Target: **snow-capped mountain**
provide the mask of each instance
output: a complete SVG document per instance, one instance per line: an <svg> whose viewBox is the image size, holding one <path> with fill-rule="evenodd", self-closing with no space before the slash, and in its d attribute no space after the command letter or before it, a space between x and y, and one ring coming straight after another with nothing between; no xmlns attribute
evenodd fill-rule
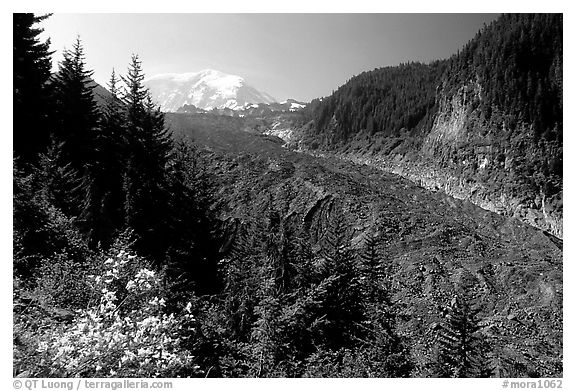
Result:
<svg viewBox="0 0 576 391"><path fill-rule="evenodd" d="M293 99L289 99L285 101L280 103L280 105L288 106L287 109L289 111L296 111L305 107L306 107L306 103L297 101Z"/></svg>
<svg viewBox="0 0 576 391"><path fill-rule="evenodd" d="M242 77L223 73L215 70L209 69L194 73L172 74L162 74L154 76L143 82L149 89L153 97L163 111L174 112L185 105L192 105L202 110L223 109L239 110L250 104L265 103L272 103L277 102L273 97L246 84Z"/></svg>
<svg viewBox="0 0 576 391"><path fill-rule="evenodd" d="M249 103L243 106L238 107L234 109L226 108L218 108L208 111L197 107L191 104L186 104L180 107L177 111L178 113L197 114L205 114L209 112L214 114L231 116L248 117L261 117L272 116L283 113L295 112L304 108L307 104L303 102L299 102L293 99L289 99L279 103Z"/></svg>

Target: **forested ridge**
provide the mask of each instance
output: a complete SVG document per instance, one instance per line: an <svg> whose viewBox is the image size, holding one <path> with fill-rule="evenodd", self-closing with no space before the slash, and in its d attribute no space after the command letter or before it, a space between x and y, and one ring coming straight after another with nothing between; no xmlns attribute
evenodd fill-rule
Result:
<svg viewBox="0 0 576 391"><path fill-rule="evenodd" d="M261 132L267 121L206 115L162 114L143 85L144 67L135 54L124 73L112 70L106 93L98 96L91 70L87 69L81 38L72 38L56 73L51 74L49 44L38 39L45 16L14 13L13 312L13 374L22 377L479 377L562 376L562 266L559 245L539 232L458 201L433 194L398 177L337 160L318 159L283 148L281 140ZM410 117L386 119L395 126L407 127L435 106L433 90L423 96L406 90L402 99L416 107ZM433 66L411 65L390 70L425 86L446 68L440 61ZM354 119L351 105L347 118Z"/></svg>
<svg viewBox="0 0 576 391"><path fill-rule="evenodd" d="M505 14L484 28L457 53L448 59L425 64L410 63L368 71L352 78L328 97L312 101L304 112L304 142L311 149L337 150L361 159L374 157L405 162L407 167L416 162L427 166L439 187L445 187L447 178L459 178L466 182L453 193L468 193L467 197L481 204L490 204L504 192L508 199L492 209L502 209L500 213L516 216L561 237L562 186L562 14ZM538 209L548 209L550 213L533 217ZM480 187L482 195L469 194ZM518 205L525 209L518 213Z"/></svg>
<svg viewBox="0 0 576 391"><path fill-rule="evenodd" d="M488 121L492 118L493 110L499 111L504 118L498 118L497 123L504 119L512 126L519 122L526 122L534 125L534 136L537 140L543 134L547 140L561 140L562 118L562 14L506 14L481 30L464 48L447 60L434 61L429 64L409 63L367 71L352 78L328 97L312 101L309 110L318 132L328 128L331 118L335 116L338 131L333 142L339 142L362 130L367 130L372 134L377 132L392 133L403 130L408 132L417 130L428 133L432 125L426 116L435 114L436 94L440 88L447 95L452 95L463 85L472 82L480 84L482 89L479 101Z"/></svg>

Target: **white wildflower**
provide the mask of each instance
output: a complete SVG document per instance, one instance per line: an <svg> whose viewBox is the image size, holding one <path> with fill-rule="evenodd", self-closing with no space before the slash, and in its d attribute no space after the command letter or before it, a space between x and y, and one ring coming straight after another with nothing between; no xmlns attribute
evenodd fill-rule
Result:
<svg viewBox="0 0 576 391"><path fill-rule="evenodd" d="M117 300L116 293L115 291L108 291L103 294L102 299L106 301L111 302Z"/></svg>
<svg viewBox="0 0 576 391"><path fill-rule="evenodd" d="M48 343L45 341L40 341L38 345L37 352L44 352L48 350Z"/></svg>

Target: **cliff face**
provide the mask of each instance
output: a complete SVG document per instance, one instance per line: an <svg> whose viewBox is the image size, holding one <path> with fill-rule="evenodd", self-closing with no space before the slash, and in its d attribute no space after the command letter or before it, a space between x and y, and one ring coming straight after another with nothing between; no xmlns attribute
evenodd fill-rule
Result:
<svg viewBox="0 0 576 391"><path fill-rule="evenodd" d="M404 177L428 189L441 191L456 198L469 201L485 209L510 217L514 217L561 238L563 234L562 215L562 190L546 196L544 187L534 184L534 178L521 171L524 157L518 155L525 153L540 160L547 159L546 151L540 151L533 148L522 151L512 151L517 141L508 129L495 129L484 121L479 105L481 99L481 85L471 82L457 90L456 94L448 97L443 91L438 94L438 110L431 129L416 149L404 140L392 144L389 139L382 143L386 146L398 144L389 151L385 148L341 149L335 152L337 156L357 163L366 164ZM529 129L521 128L516 130L517 134L531 133Z"/></svg>
<svg viewBox="0 0 576 391"><path fill-rule="evenodd" d="M299 136L300 149L333 153L343 158L371 165L400 175L431 189L440 189L455 197L468 200L484 208L509 217L514 217L562 238L563 139L562 126L562 15L523 14L519 15L505 15L481 31L458 53L448 59L427 64L414 63L378 69L355 76L328 97L311 102L305 111Z"/></svg>
<svg viewBox="0 0 576 391"><path fill-rule="evenodd" d="M430 132L426 137L422 149L423 155L432 157L427 162L410 161L395 165L391 171L413 180L418 181L427 188L441 188L448 194L461 199L466 199L485 209L509 216L518 218L536 227L549 232L561 238L563 233L562 224L562 188L547 196L542 182L535 184L518 166L520 158L511 150L521 148L513 133L504 127L498 129L483 119L483 113L481 109L482 91L480 84L472 82L460 88L456 94L449 98L441 92L439 109ZM534 148L524 152L534 156L536 161L549 158L546 152ZM518 124L517 135L532 134L531 130L524 124ZM447 151L453 155L465 157L448 160L444 158ZM432 164L437 160L441 164Z"/></svg>
<svg viewBox="0 0 576 391"><path fill-rule="evenodd" d="M351 153L335 153L339 157L360 164L364 164L399 175L416 183L427 189L435 191L441 191L448 195L458 199L469 201L482 208L506 216L513 217L561 238L563 234L562 197L562 191L549 199L542 195L534 194L532 199L526 196L516 196L502 192L498 193L491 192L484 184L463 179L449 169L435 168L428 162L417 162L403 159L399 154L395 160L375 155L371 155ZM482 164L489 164L490 160L486 156L478 159L482 159Z"/></svg>
<svg viewBox="0 0 576 391"><path fill-rule="evenodd" d="M439 108L434 119L430 133L425 138L424 144L426 149L432 151L437 148L447 145L454 145L460 142L465 142L469 141L472 135L468 132L468 125L476 115L469 102L481 100L481 86L477 83L469 83L460 87L456 94L450 96L442 91L438 96L437 101Z"/></svg>

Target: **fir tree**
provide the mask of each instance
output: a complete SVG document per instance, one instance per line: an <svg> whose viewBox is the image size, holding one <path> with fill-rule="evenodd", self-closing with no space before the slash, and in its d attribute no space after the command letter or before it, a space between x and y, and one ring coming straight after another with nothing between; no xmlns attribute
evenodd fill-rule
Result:
<svg viewBox="0 0 576 391"><path fill-rule="evenodd" d="M360 252L361 266L361 271L363 282L363 290L366 297L369 302L384 302L389 304L389 290L391 285L389 278L384 269L379 251L379 239L374 233L370 232L365 237L364 249Z"/></svg>
<svg viewBox="0 0 576 391"><path fill-rule="evenodd" d="M41 42L38 37L42 33L43 29L33 26L46 19L50 15L38 16L31 14L14 13L13 18L13 102L14 106L13 117L13 145L15 156L21 158L21 164L33 163L37 161L38 153L46 151L50 142L50 126L47 120L50 112L50 106L49 102L50 88L48 81L51 74L51 53L49 49L50 41Z"/></svg>
<svg viewBox="0 0 576 391"><path fill-rule="evenodd" d="M324 279L329 282L326 287L327 295L323 303L327 324L325 331L326 342L330 348L334 349L352 345L356 339L362 332L358 326L363 320L362 294L359 275L354 253L351 249L347 237L347 226L342 214L339 210L333 210L330 216L330 224L322 251L325 261L324 273L328 277Z"/></svg>
<svg viewBox="0 0 576 391"><path fill-rule="evenodd" d="M310 288L313 283L317 282L317 276L316 269L314 266L314 256L312 248L310 236L303 226L299 226L294 234L295 238L295 242L292 248L293 252L294 265L295 269L294 284L295 288L302 289Z"/></svg>
<svg viewBox="0 0 576 391"><path fill-rule="evenodd" d="M380 238L370 231L366 236L363 251L360 252L361 263L362 285L365 304L365 316L366 320L363 324L367 335L361 350L368 359L370 371L379 377L408 377L414 365L409 361L409 352L402 339L397 333L397 322L394 310L394 304L391 299L391 286L390 271L383 263L379 248Z"/></svg>
<svg viewBox="0 0 576 391"><path fill-rule="evenodd" d="M270 374L276 363L279 353L281 343L280 338L280 326L279 322L282 309L282 302L280 293L276 283L275 271L269 263L260 268L260 276L261 286L258 294L260 297L258 305L255 307L254 312L257 319L252 327L251 338L252 347L251 351L255 364L251 375L255 377L264 377Z"/></svg>
<svg viewBox="0 0 576 391"><path fill-rule="evenodd" d="M184 141L176 143L169 166L170 212L170 224L169 228L173 233L170 246L167 252L168 263L168 275L174 278L174 283L188 290L193 289L198 294L205 294L217 292L221 288L217 275L217 260L216 229L215 220L212 216L211 209L213 185L204 166L204 162L193 145Z"/></svg>
<svg viewBox="0 0 576 391"><path fill-rule="evenodd" d="M80 182L74 170L70 168L70 164L63 164L59 157L60 151L59 144L53 142L47 152L39 154L39 161L37 165L32 167L32 173L27 173L20 169L16 159L14 163L14 222L14 268L16 273L26 277L34 276L37 267L50 262L55 257L62 256L74 262L82 263L86 261L88 254L88 250L75 226L75 218L70 216L74 213L78 200L71 198Z"/></svg>
<svg viewBox="0 0 576 391"><path fill-rule="evenodd" d="M288 219L282 219L281 223L279 255L277 267L276 278L280 291L285 293L290 291L297 287L298 264L299 258L305 254L300 254L301 248L298 244L303 241L298 236L298 230L293 227L293 222Z"/></svg>
<svg viewBox="0 0 576 391"><path fill-rule="evenodd" d="M117 79L113 69L108 86L110 95L106 97L101 120L101 125L95 132L93 159L88 166L88 170L84 178L84 186L85 194L81 217L81 221L89 241L93 245L100 244L104 247L108 246L117 232L123 225L123 202L124 196L122 186L123 181L125 141L124 134L124 112L122 103L118 95Z"/></svg>
<svg viewBox="0 0 576 391"><path fill-rule="evenodd" d="M68 216L75 216L79 213L80 195L82 191L82 178L69 162L64 158L63 149L64 143L52 139L51 143L46 153L40 154L38 166L34 171L36 181L39 186L39 191L42 195L42 198L62 211Z"/></svg>
<svg viewBox="0 0 576 391"><path fill-rule="evenodd" d="M274 206L272 194L269 194L268 207L268 214L267 225L264 229L265 235L265 251L267 260L273 271L275 283L280 292L286 293L292 286L296 271L294 263L296 257L295 240L292 230L288 221L282 219L279 211Z"/></svg>
<svg viewBox="0 0 576 391"><path fill-rule="evenodd" d="M482 338L480 334L477 316L479 309L473 309L466 300L459 296L454 296L450 304L446 321L439 330L437 337L438 348L437 357L435 364L437 377L488 377L491 371L486 367L485 356L485 349Z"/></svg>
<svg viewBox="0 0 576 391"><path fill-rule="evenodd" d="M93 159L94 144L99 118L99 113L93 94L94 83L91 78L93 73L85 68L84 50L79 37L78 37L71 50L64 50L64 57L54 78L55 124L54 135L57 141L62 143L62 156L65 161L71 163L72 168L83 174L87 165L92 163Z"/></svg>
<svg viewBox="0 0 576 391"><path fill-rule="evenodd" d="M139 239L136 244L144 254L151 255L158 260L162 259L169 244L170 235L169 228L169 197L167 172L172 143L165 126L163 114L152 102L147 90L142 84L144 77L139 56L133 55L127 76L123 79L126 85L126 90L123 99L126 109L127 164L124 177L125 211L126 225L133 229Z"/></svg>
<svg viewBox="0 0 576 391"><path fill-rule="evenodd" d="M257 304L258 279L259 275L257 268L258 255L262 250L258 244L253 227L240 225L237 229L229 256L220 262L220 270L224 287L223 305L227 320L226 326L232 336L239 341L245 341L249 339L254 320L254 309Z"/></svg>

